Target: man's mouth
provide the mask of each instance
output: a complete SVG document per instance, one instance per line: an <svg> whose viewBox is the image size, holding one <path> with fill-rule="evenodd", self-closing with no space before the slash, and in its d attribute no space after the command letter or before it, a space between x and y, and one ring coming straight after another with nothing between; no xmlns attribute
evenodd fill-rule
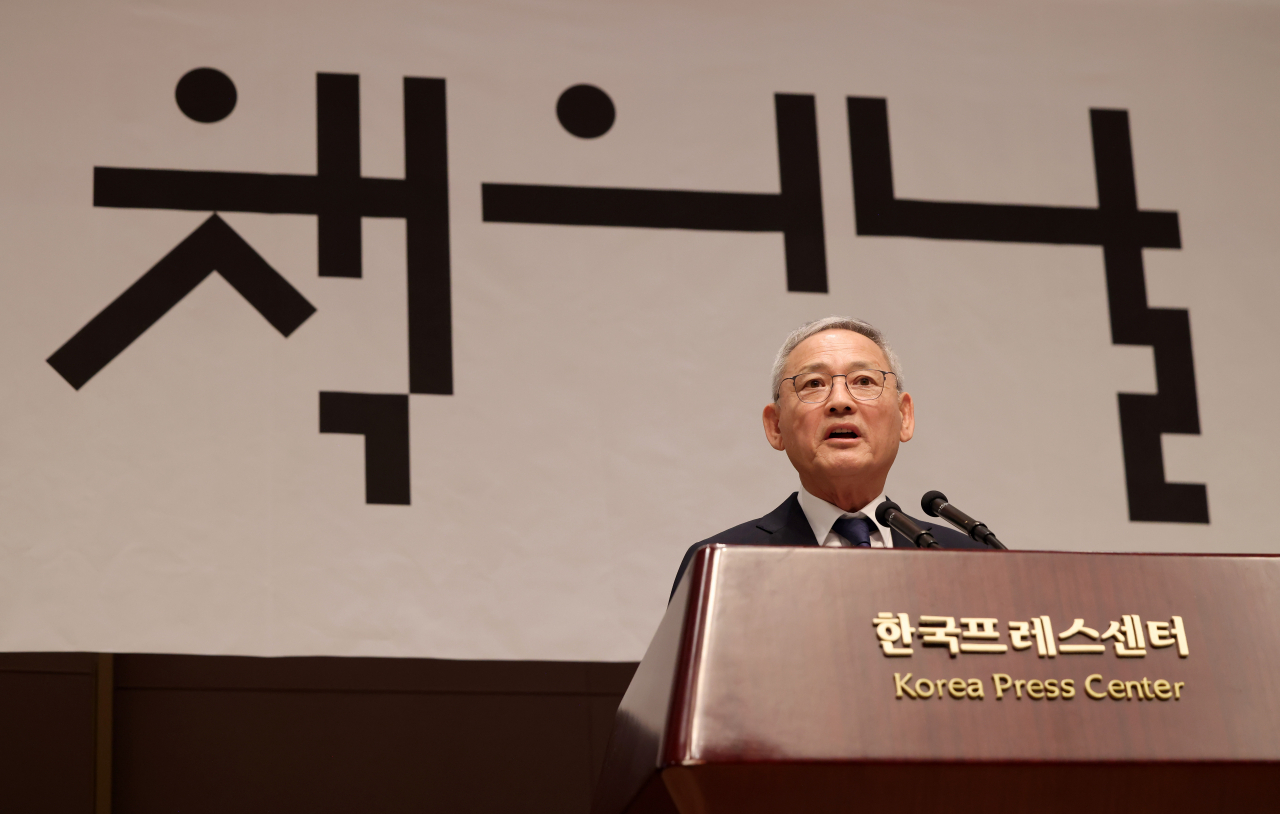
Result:
<svg viewBox="0 0 1280 814"><path fill-rule="evenodd" d="M836 428L830 431L827 436L828 439L856 439L860 437L858 431L851 429Z"/></svg>

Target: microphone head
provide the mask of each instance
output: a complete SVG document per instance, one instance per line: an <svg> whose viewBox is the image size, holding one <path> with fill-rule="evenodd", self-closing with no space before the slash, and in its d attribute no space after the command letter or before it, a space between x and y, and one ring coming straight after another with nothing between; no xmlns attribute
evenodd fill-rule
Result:
<svg viewBox="0 0 1280 814"><path fill-rule="evenodd" d="M921 500L921 506L923 510L928 516L935 517L939 516L933 507L939 499L944 503L949 502L944 494L937 490L933 490L926 493Z"/></svg>
<svg viewBox="0 0 1280 814"><path fill-rule="evenodd" d="M889 526L889 516L891 512L896 512L901 513L900 507L894 502L886 497L884 501L878 505L875 511L875 516L878 523L882 526Z"/></svg>

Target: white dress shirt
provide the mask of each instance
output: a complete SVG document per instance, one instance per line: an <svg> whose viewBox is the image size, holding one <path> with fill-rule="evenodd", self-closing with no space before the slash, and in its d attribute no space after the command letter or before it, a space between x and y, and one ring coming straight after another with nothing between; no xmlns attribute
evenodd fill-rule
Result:
<svg viewBox="0 0 1280 814"><path fill-rule="evenodd" d="M878 495L858 512L847 512L839 507L812 495L802 485L799 490L798 499L801 507L820 545L849 547L856 544L831 530L833 526L841 517L864 517L870 521L870 540L872 548L893 548L891 530L880 525L874 516L875 509L884 499L884 493Z"/></svg>

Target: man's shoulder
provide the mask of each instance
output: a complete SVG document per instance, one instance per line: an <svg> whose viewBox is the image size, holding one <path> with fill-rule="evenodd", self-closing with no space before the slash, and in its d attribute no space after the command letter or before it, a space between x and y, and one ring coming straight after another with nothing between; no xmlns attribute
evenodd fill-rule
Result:
<svg viewBox="0 0 1280 814"><path fill-rule="evenodd" d="M739 545L792 545L815 544L799 503L797 493L793 492L782 504L764 516L727 529L690 546L683 558L675 580L676 586L698 550L706 546L716 544ZM809 540L803 537L807 533Z"/></svg>
<svg viewBox="0 0 1280 814"><path fill-rule="evenodd" d="M790 539L796 530L808 527L798 500L798 493L794 492L773 510L762 517L739 524L698 542L691 546L690 551L712 544L762 545L779 544L780 538L794 544Z"/></svg>
<svg viewBox="0 0 1280 814"><path fill-rule="evenodd" d="M707 545L716 544L744 545L763 544L768 544L772 537L772 533L760 527L759 523L764 518L759 518L738 525L720 532L694 544L689 548L696 549Z"/></svg>

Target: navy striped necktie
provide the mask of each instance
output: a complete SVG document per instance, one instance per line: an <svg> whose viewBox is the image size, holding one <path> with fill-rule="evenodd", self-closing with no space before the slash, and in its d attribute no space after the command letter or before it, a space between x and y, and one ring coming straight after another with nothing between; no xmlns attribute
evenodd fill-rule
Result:
<svg viewBox="0 0 1280 814"><path fill-rule="evenodd" d="M842 517L833 524L832 531L849 541L854 547L870 547L871 522L867 517L859 516L857 517Z"/></svg>

